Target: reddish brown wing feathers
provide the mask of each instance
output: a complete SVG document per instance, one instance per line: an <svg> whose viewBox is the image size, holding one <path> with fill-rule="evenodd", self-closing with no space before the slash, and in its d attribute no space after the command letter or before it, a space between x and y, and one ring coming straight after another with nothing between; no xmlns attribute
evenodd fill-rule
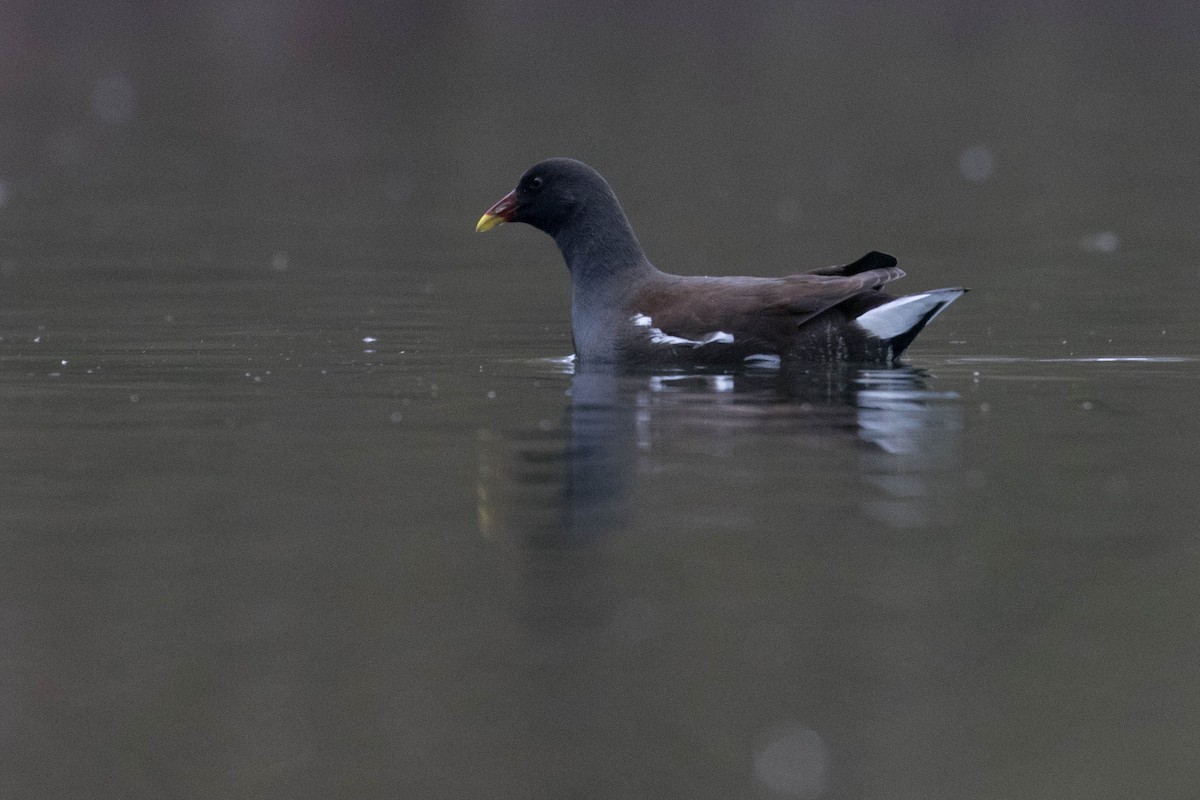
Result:
<svg viewBox="0 0 1200 800"><path fill-rule="evenodd" d="M653 326L667 334L696 339L719 330L768 341L790 336L805 321L861 292L876 288L905 275L897 266L870 270L848 276L830 276L805 274L776 278L675 278L647 286L632 299L631 314L642 314L651 318Z"/></svg>

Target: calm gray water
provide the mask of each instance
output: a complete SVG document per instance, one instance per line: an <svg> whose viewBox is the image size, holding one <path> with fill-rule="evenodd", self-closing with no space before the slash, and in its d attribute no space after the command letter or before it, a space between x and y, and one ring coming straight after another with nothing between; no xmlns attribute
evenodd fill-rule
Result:
<svg viewBox="0 0 1200 800"><path fill-rule="evenodd" d="M632 5L613 17L593 7L203 3L174 15L52 5L0 10L0 797L469 798L1193 798L1200 794L1200 498L1200 334L1193 303L1200 286L1199 17L1188 5L1011 13L930 3L900 7L689 4L686 15ZM549 239L519 225L476 237L474 221L535 159L562 153L587 159L609 176L658 266L687 274L781 274L885 250L901 258L909 290L964 284L974 289L918 338L903 369L622 375L571 372L567 276Z"/></svg>

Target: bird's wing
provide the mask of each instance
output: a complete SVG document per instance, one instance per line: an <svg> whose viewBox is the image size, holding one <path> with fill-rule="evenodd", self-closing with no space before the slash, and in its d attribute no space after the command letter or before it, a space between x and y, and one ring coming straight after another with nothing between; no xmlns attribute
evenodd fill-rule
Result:
<svg viewBox="0 0 1200 800"><path fill-rule="evenodd" d="M677 278L672 281L647 287L632 298L630 310L633 317L662 334L697 341L722 333L768 342L790 338L800 325L824 311L862 292L876 288L905 275L898 267L867 269L845 277L803 274L779 278Z"/></svg>
<svg viewBox="0 0 1200 800"><path fill-rule="evenodd" d="M872 251L857 260L848 264L814 269L805 274L824 276L852 276L869 270L895 268L898 262L893 256L877 251Z"/></svg>

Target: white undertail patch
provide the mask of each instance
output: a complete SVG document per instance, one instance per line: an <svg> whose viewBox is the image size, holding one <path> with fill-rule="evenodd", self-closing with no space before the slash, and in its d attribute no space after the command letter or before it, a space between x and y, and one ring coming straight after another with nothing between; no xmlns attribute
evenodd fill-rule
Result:
<svg viewBox="0 0 1200 800"><path fill-rule="evenodd" d="M935 317L948 305L964 293L964 289L943 289L902 297L870 310L857 317L855 321L858 326L870 334L886 341L906 333L919 323L932 311L929 321Z"/></svg>

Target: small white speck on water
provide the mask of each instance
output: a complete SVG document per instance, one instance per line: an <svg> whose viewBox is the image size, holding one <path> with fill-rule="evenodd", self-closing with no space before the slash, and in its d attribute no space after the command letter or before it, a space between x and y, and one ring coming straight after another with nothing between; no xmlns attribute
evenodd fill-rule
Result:
<svg viewBox="0 0 1200 800"><path fill-rule="evenodd" d="M39 335L33 339L33 343L41 344L41 336Z"/></svg>
<svg viewBox="0 0 1200 800"><path fill-rule="evenodd" d="M1094 408L1094 404L1090 401L1084 401L1080 404L1080 408L1085 411L1089 411Z"/></svg>
<svg viewBox="0 0 1200 800"><path fill-rule="evenodd" d="M64 359L60 360L60 365L64 366L68 365L68 360Z"/></svg>
<svg viewBox="0 0 1200 800"><path fill-rule="evenodd" d="M1120 245L1120 237L1114 231L1102 231L1081 237L1079 245L1083 251L1108 254L1118 251Z"/></svg>
<svg viewBox="0 0 1200 800"><path fill-rule="evenodd" d="M389 421L393 423L398 423L403 420L403 416L399 411L393 412L389 415Z"/></svg>
<svg viewBox="0 0 1200 800"><path fill-rule="evenodd" d="M375 337L371 336L366 336L361 339L361 341L368 344L377 342L379 340Z"/></svg>
<svg viewBox="0 0 1200 800"><path fill-rule="evenodd" d="M255 383L261 383L262 381L262 376L254 376L254 378L253 379Z"/></svg>
<svg viewBox="0 0 1200 800"><path fill-rule="evenodd" d="M54 371L49 373L49 377L54 378L56 378L61 377L62 373L57 371Z"/></svg>
<svg viewBox="0 0 1200 800"><path fill-rule="evenodd" d="M494 399L498 396L495 390L489 390L486 394L487 399Z"/></svg>

